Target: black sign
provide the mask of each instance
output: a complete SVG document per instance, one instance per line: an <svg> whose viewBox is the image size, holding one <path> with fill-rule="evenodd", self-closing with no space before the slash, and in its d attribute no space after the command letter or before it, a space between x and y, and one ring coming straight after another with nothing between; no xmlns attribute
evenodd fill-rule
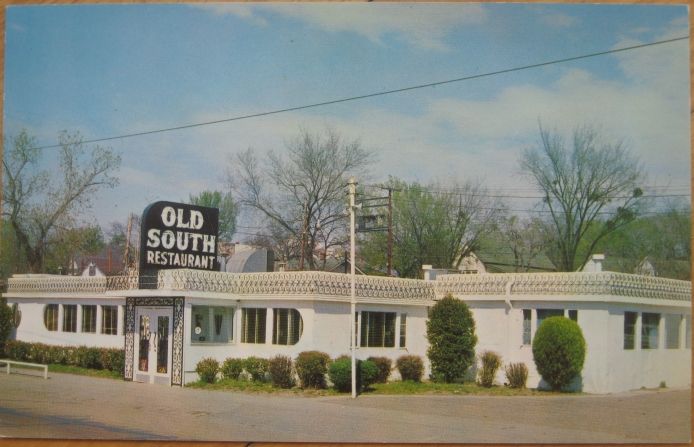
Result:
<svg viewBox="0 0 694 447"><path fill-rule="evenodd" d="M157 271L163 269L179 269L184 268L217 271L218 267L217 260L217 242L219 213L218 209L178 203L160 201L152 204L145 208L142 217L140 243L140 288L156 288Z"/></svg>

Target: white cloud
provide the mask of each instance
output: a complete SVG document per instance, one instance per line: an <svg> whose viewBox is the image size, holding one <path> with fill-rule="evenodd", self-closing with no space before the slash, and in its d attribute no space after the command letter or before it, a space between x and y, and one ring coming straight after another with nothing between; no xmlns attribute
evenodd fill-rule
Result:
<svg viewBox="0 0 694 447"><path fill-rule="evenodd" d="M283 15L331 33L350 32L363 36L374 42L382 44L385 36L394 36L415 47L428 50L446 50L445 37L454 29L464 25L481 24L486 21L487 15L482 5L476 4L435 5L429 4L361 4L339 3L291 3L289 4L267 4L250 6L237 4L207 4L195 5L219 15L230 14L243 19L265 24L264 14L271 13ZM369 9L372 14L365 14Z"/></svg>

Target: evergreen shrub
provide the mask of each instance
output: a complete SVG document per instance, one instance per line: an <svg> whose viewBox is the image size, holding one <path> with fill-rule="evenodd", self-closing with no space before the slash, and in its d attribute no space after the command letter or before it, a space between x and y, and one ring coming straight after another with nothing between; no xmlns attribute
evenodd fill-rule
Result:
<svg viewBox="0 0 694 447"><path fill-rule="evenodd" d="M427 336L430 346L427 352L431 365L433 376L448 383L462 378L475 360L475 347L477 340L475 333L475 323L471 312L466 304L462 301L454 298L449 294L440 300L430 309L429 318L427 322Z"/></svg>
<svg viewBox="0 0 694 447"><path fill-rule="evenodd" d="M424 367L422 359L418 356L414 355L405 355L400 357L396 361L396 366L400 374L403 381L409 380L417 382L420 382L424 371Z"/></svg>
<svg viewBox="0 0 694 447"><path fill-rule="evenodd" d="M120 373L124 371L124 350L113 348L99 348L82 346L78 347L68 346L47 345L42 343L33 343L11 340L6 345L6 355L9 359L46 364L60 364L93 369L105 369Z"/></svg>
<svg viewBox="0 0 694 447"><path fill-rule="evenodd" d="M484 387L492 387L497 371L501 365L501 357L496 352L490 351L485 351L480 355L481 367L479 371L479 384Z"/></svg>
<svg viewBox="0 0 694 447"><path fill-rule="evenodd" d="M560 390L568 386L573 379L580 374L585 360L586 344L581 330L577 323L565 317L558 316L545 319L538 329L532 343L532 349L537 371L548 384L555 390Z"/></svg>
<svg viewBox="0 0 694 447"><path fill-rule="evenodd" d="M9 338L11 330L14 327L13 314L12 308L6 304L6 300L4 298L0 298L0 355L4 355L2 354L5 353L5 346Z"/></svg>
<svg viewBox="0 0 694 447"><path fill-rule="evenodd" d="M341 356L330 364L328 370L328 375L335 389L341 392L351 392L351 358L346 356ZM357 360L357 382L356 384L358 393L367 388L376 381L379 371L376 363L370 360Z"/></svg>
<svg viewBox="0 0 694 447"><path fill-rule="evenodd" d="M326 388L325 377L330 361L330 357L327 353L316 351L304 351L299 354L295 361L295 368L301 384L301 388Z"/></svg>
<svg viewBox="0 0 694 447"><path fill-rule="evenodd" d="M386 383L390 375L392 368L392 362L390 358L384 357L370 357L366 359L371 361L377 366L378 370L378 374L375 380L375 383Z"/></svg>
<svg viewBox="0 0 694 447"><path fill-rule="evenodd" d="M517 388L522 389L526 387L526 385L528 374L528 370L527 366L523 363L510 363L505 368L505 372L508 383L511 388Z"/></svg>
<svg viewBox="0 0 694 447"><path fill-rule="evenodd" d="M269 361L266 359L251 356L245 359L244 364L244 368L251 377L253 381L263 382L266 381L266 374L268 371Z"/></svg>
<svg viewBox="0 0 694 447"><path fill-rule="evenodd" d="M238 358L227 358L223 363L220 369L223 378L228 379L239 380L244 368L244 359Z"/></svg>
<svg viewBox="0 0 694 447"><path fill-rule="evenodd" d="M273 386L281 388L291 388L294 386L293 367L293 363L291 358L286 356L278 355L269 360L268 369L271 381Z"/></svg>
<svg viewBox="0 0 694 447"><path fill-rule="evenodd" d="M219 370L219 363L216 359L207 357L209 358L204 358L197 363L195 372L199 375L200 380L207 383L214 383L216 379L217 374Z"/></svg>

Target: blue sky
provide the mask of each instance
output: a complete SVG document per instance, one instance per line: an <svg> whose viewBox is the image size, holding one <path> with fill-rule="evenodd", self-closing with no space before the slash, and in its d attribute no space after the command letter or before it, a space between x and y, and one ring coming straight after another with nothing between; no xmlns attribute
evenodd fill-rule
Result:
<svg viewBox="0 0 694 447"><path fill-rule="evenodd" d="M688 7L667 5L439 4L363 4L234 4L9 6L6 14L5 131L10 135L25 128L43 145L54 144L60 130L80 131L86 138L99 138L226 118L433 82L688 35ZM125 221L128 212L139 213L151 201L185 199L190 194L222 186L230 155L252 147L261 152L279 151L302 127L317 132L329 126L348 139L358 139L378 155L370 179L377 182L391 175L410 181L478 180L502 192L528 190L529 181L518 173L517 162L522 150L537 143L537 122L567 134L576 124L597 124L609 138L622 138L644 165L650 187L667 187L673 194L689 190L690 167L688 41L682 41L618 54L284 114L106 142L123 157L120 187L101 193L88 221ZM527 201L510 207L529 207Z"/></svg>

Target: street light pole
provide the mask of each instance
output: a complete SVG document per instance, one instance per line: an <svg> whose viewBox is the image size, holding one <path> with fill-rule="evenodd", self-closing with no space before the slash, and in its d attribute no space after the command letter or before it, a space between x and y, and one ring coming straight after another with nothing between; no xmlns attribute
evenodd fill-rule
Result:
<svg viewBox="0 0 694 447"><path fill-rule="evenodd" d="M351 288L350 311L351 355L351 381L352 399L357 397L356 389L356 324L355 320L356 308L355 285L355 213L357 206L355 205L356 185L356 179L351 176L348 183L349 193L350 229L350 282Z"/></svg>

